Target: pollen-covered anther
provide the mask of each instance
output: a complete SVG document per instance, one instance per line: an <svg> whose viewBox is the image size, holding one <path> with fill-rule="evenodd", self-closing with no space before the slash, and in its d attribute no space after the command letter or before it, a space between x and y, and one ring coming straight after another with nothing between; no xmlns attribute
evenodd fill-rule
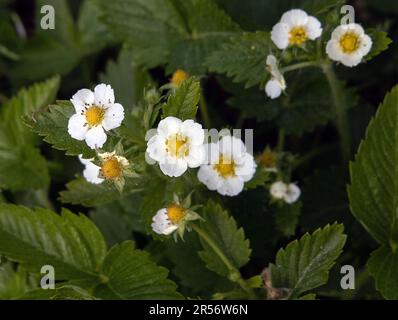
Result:
<svg viewBox="0 0 398 320"><path fill-rule="evenodd" d="M114 156L105 160L102 164L101 168L100 173L105 179L112 180L119 178L123 175L123 164L117 159L118 158Z"/></svg>
<svg viewBox="0 0 398 320"><path fill-rule="evenodd" d="M181 220L185 217L186 213L186 212L185 208L184 208L178 204L173 203L167 207L167 214L168 218L174 225L178 225Z"/></svg>
<svg viewBox="0 0 398 320"><path fill-rule="evenodd" d="M300 45L304 43L308 38L308 35L306 29L302 26L296 26L291 29L289 33L289 44L292 45Z"/></svg>
<svg viewBox="0 0 398 320"><path fill-rule="evenodd" d="M220 176L221 176L225 179L226 178L235 176L235 164L233 160L221 154L219 157L219 160L217 164L214 164L213 168L218 172Z"/></svg>
<svg viewBox="0 0 398 320"><path fill-rule="evenodd" d="M184 156L188 156L189 154L188 138L178 134L168 137L170 138L166 140L166 150L171 156L179 158Z"/></svg>
<svg viewBox="0 0 398 320"><path fill-rule="evenodd" d="M94 106L89 107L85 112L86 121L90 127L96 126L101 124L104 118L105 114L105 109L101 107L97 106L94 105Z"/></svg>

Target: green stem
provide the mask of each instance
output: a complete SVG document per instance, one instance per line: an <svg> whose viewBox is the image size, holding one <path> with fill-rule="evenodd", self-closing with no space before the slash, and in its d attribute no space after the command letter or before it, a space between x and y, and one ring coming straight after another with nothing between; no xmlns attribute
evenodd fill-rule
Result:
<svg viewBox="0 0 398 320"><path fill-rule="evenodd" d="M278 134L278 138L277 149L278 153L279 153L283 152L284 148L285 140L285 130L282 128L280 128Z"/></svg>
<svg viewBox="0 0 398 320"><path fill-rule="evenodd" d="M201 115L203 119L204 124L207 129L209 129L211 128L211 124L208 112L207 104L204 95L203 91L201 88L200 99L200 109Z"/></svg>
<svg viewBox="0 0 398 320"><path fill-rule="evenodd" d="M349 128L349 124L346 107L345 99L336 75L331 64L326 62L321 65L321 67L328 81L330 86L334 104L336 112L336 116L337 128L338 129L341 141L341 145L343 160L344 164L347 164L351 158L351 137Z"/></svg>
<svg viewBox="0 0 398 320"><path fill-rule="evenodd" d="M36 199L39 205L44 207L50 210L55 211L55 209L53 205L48 196L48 195L47 191L43 189L39 189L34 192Z"/></svg>
<svg viewBox="0 0 398 320"><path fill-rule="evenodd" d="M230 275L230 279L240 285L241 288L248 294L249 298L254 299L255 295L251 288L247 285L246 281L242 278L239 271L222 251L218 246L208 235L205 231L198 226L192 222L191 226L194 231L208 244L220 259L224 263L228 270Z"/></svg>
<svg viewBox="0 0 398 320"><path fill-rule="evenodd" d="M296 70L309 67L319 67L319 61L310 61L306 62L303 62L291 65L288 66L281 69L281 72L284 73L290 72Z"/></svg>

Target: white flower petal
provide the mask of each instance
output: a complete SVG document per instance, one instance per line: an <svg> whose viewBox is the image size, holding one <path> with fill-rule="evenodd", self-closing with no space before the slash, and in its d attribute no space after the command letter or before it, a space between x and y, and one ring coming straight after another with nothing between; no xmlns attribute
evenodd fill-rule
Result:
<svg viewBox="0 0 398 320"><path fill-rule="evenodd" d="M82 89L76 92L72 97L71 101L74 106L76 113L80 113L85 110L86 107L94 103L94 94L91 90L87 89Z"/></svg>
<svg viewBox="0 0 398 320"><path fill-rule="evenodd" d="M95 104L101 106L101 105L109 107L113 104L114 104L115 100L114 92L111 86L109 85L104 84L100 84L95 87L94 92Z"/></svg>
<svg viewBox="0 0 398 320"><path fill-rule="evenodd" d="M197 176L199 181L206 185L207 188L212 191L217 189L220 183L221 184L222 182L222 178L220 178L217 172L209 165L202 165L198 171Z"/></svg>
<svg viewBox="0 0 398 320"><path fill-rule="evenodd" d="M296 202L300 196L301 195L301 191L299 187L295 184L294 183L290 183L287 187L287 191L283 198L285 202L290 204Z"/></svg>
<svg viewBox="0 0 398 320"><path fill-rule="evenodd" d="M148 141L147 146L147 150L146 150L149 156L153 159L157 161L164 161L167 155L166 148L166 140L163 136L159 135L155 135Z"/></svg>
<svg viewBox="0 0 398 320"><path fill-rule="evenodd" d="M170 117L172 116L168 117L167 117L159 122L158 127L157 129L159 134L166 138L167 138L171 135L178 133L179 133L181 127L182 121L175 117Z"/></svg>
<svg viewBox="0 0 398 320"><path fill-rule="evenodd" d="M189 168L194 168L198 167L203 164L206 159L206 153L205 148L202 144L198 146L190 146L188 155L184 157L187 163Z"/></svg>
<svg viewBox="0 0 398 320"><path fill-rule="evenodd" d="M243 191L244 183L241 177L232 177L224 180L223 183L218 186L217 191L222 195L231 196L235 196L239 194L239 193Z"/></svg>
<svg viewBox="0 0 398 320"><path fill-rule="evenodd" d="M309 15L306 27L307 31L308 38L312 40L314 40L321 36L322 32L322 29L320 21L314 17L310 16Z"/></svg>
<svg viewBox="0 0 398 320"><path fill-rule="evenodd" d="M90 163L94 160L93 158L87 159L83 158L83 156L81 153L78 157L80 161L83 165L86 165Z"/></svg>
<svg viewBox="0 0 398 320"><path fill-rule="evenodd" d="M193 145L202 145L204 142L204 130L202 129L202 125L193 121L193 120L189 119L184 121L181 126L181 134L189 138L189 143Z"/></svg>
<svg viewBox="0 0 398 320"><path fill-rule="evenodd" d="M373 44L372 40L369 36L365 34L362 38L361 41L361 51L363 56L365 56L369 53L371 49Z"/></svg>
<svg viewBox="0 0 398 320"><path fill-rule="evenodd" d="M89 182L95 184L99 184L103 182L105 180L101 178L99 178L100 169L101 168L93 163L89 162L90 163L87 163L83 173L84 178Z"/></svg>
<svg viewBox="0 0 398 320"><path fill-rule="evenodd" d="M277 23L273 28L271 32L271 39L278 48L282 50L287 48L289 44L289 27L287 24L283 23Z"/></svg>
<svg viewBox="0 0 398 320"><path fill-rule="evenodd" d="M280 84L277 80L273 79L268 81L265 87L265 91L268 97L272 98L270 99L275 99L279 97L280 96L282 92L282 88Z"/></svg>
<svg viewBox="0 0 398 320"><path fill-rule="evenodd" d="M218 142L219 153L226 155L234 159L239 157L246 152L246 148L242 140L233 136L227 135L229 136L225 136Z"/></svg>
<svg viewBox="0 0 398 320"><path fill-rule="evenodd" d="M80 141L85 139L87 131L88 131L88 127L86 124L86 120L85 116L79 114L75 114L73 115L72 115L68 122L68 132L71 136L73 138Z"/></svg>
<svg viewBox="0 0 398 320"><path fill-rule="evenodd" d="M167 209L165 208L161 208L163 209L158 210L156 214L152 219L153 223L151 225L152 228L155 233L162 235L168 235L178 229L178 226L175 225L170 222L167 215Z"/></svg>
<svg viewBox="0 0 398 320"><path fill-rule="evenodd" d="M273 198L278 199L283 199L285 196L287 192L287 186L284 182L280 181L277 181L272 184L270 188L270 193Z"/></svg>
<svg viewBox="0 0 398 320"><path fill-rule="evenodd" d="M290 27L297 26L306 25L308 21L308 14L304 11L300 9L293 9L284 13L281 18L281 22L286 24Z"/></svg>
<svg viewBox="0 0 398 320"><path fill-rule="evenodd" d="M178 177L182 175L187 169L188 168L187 163L184 159L179 159L167 157L165 162L160 162L160 168L163 173L168 176L173 177Z"/></svg>
<svg viewBox="0 0 398 320"><path fill-rule="evenodd" d="M107 135L105 134L104 130L101 126L97 126L88 130L86 134L85 140L88 146L92 149L100 148L103 146L107 139Z"/></svg>
<svg viewBox="0 0 398 320"><path fill-rule="evenodd" d="M106 109L104 119L102 124L105 130L109 131L110 130L116 128L120 126L124 118L124 109L122 105L118 103L115 103Z"/></svg>
<svg viewBox="0 0 398 320"><path fill-rule="evenodd" d="M236 166L235 170L235 174L241 177L242 177L243 181L246 182L252 179L256 171L257 166L254 160L253 156L248 153L247 152L243 158L243 162Z"/></svg>

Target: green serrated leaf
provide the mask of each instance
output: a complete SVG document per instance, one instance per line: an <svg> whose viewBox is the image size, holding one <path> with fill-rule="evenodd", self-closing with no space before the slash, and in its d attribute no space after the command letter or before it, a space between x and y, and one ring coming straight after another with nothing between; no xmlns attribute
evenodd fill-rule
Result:
<svg viewBox="0 0 398 320"><path fill-rule="evenodd" d="M266 58L269 53L270 55L271 42L269 32L256 32L254 33L245 33L231 37L230 41L226 43L218 50L213 53L206 62L207 65L211 71L219 73L225 74L229 77L232 77L234 82L240 82L245 84L245 88L247 88L265 83L265 80L269 77L266 68Z"/></svg>
<svg viewBox="0 0 398 320"><path fill-rule="evenodd" d="M235 220L218 204L211 200L210 199L204 209L203 218L204 220L200 222L201 227L204 231L210 237L233 264L235 268L239 269L248 262L251 254L249 240L245 239L245 235L242 228L238 228ZM209 269L223 276L228 276L228 270L222 260L216 255L211 247L205 242L201 240L204 250L199 252L199 255L206 264Z"/></svg>
<svg viewBox="0 0 398 320"><path fill-rule="evenodd" d="M269 267L272 283L273 288L286 288L290 289L289 298L293 299L297 298L303 293L320 286L327 282L330 270L341 253L346 240L346 235L343 234L344 227L340 224L328 225L322 229L318 229L311 235L307 233L301 238L292 242L284 249L280 249L277 254L275 264L270 264Z"/></svg>
<svg viewBox="0 0 398 320"><path fill-rule="evenodd" d="M23 117L29 117L42 108L46 106L53 101L58 90L59 82L58 76L41 83L37 83L26 89L22 89L16 96L11 99L2 107L0 115L0 156L2 160L0 164L0 186L5 189L18 190L46 188L50 180L46 161L41 155L39 150L33 146L37 142L37 138L24 123Z"/></svg>
<svg viewBox="0 0 398 320"><path fill-rule="evenodd" d="M397 300L398 298L398 251L393 252L389 246L384 245L372 253L370 258L368 261L368 267L370 274L374 277L376 284L376 289L382 293L385 298L393 300Z"/></svg>
<svg viewBox="0 0 398 320"><path fill-rule="evenodd" d="M32 130L38 134L44 137L43 140L51 144L56 149L66 151L66 155L76 155L83 154L84 158L90 158L95 155L95 151L89 148L85 142L74 139L68 134L68 123L69 119L75 112L74 108L71 102L67 101L58 101L56 105L51 105L48 110L40 112L32 119L28 123Z"/></svg>
<svg viewBox="0 0 398 320"><path fill-rule="evenodd" d="M171 281L167 279L168 272L165 268L158 266L149 259L148 253L139 250L135 250L132 241L128 241L115 245L108 253L104 261L101 271L104 278L104 284L98 286L94 292L95 296L105 299L115 299L119 300L136 299L179 299L183 297L176 292L176 285Z"/></svg>
<svg viewBox="0 0 398 320"><path fill-rule="evenodd" d="M21 297L20 296L19 300L96 300L96 298L92 296L89 292L84 289L74 285L68 284L62 284L58 285L53 289L49 289L45 290L40 288L30 291L29 291Z"/></svg>
<svg viewBox="0 0 398 320"><path fill-rule="evenodd" d="M348 188L348 192L351 210L356 218L372 236L375 240L382 244L390 244L395 248L398 244L398 219L397 215L398 205L397 184L398 160L398 149L397 145L398 135L398 85L385 97L384 101L378 109L376 116L369 124L366 134L365 139L360 146L354 162L350 164L351 183Z"/></svg>
<svg viewBox="0 0 398 320"><path fill-rule="evenodd" d="M139 64L149 68L165 64L169 73L178 69L182 69L192 74L201 74L207 71L203 63L206 57L239 28L231 19L210 0L134 0L130 1L118 0L112 2L101 0L105 20L110 30L120 39L128 42L134 50L135 60Z"/></svg>
<svg viewBox="0 0 398 320"><path fill-rule="evenodd" d="M29 289L29 285L27 280L28 276L26 272L20 268L14 271L12 264L8 262L0 265L0 300L6 300L15 299L23 295L25 291Z"/></svg>
<svg viewBox="0 0 398 320"><path fill-rule="evenodd" d="M181 119L182 120L190 119L194 119L197 111L198 105L200 98L200 83L195 78L191 77L183 82L169 97L167 101L163 106L163 117L173 116Z"/></svg>
<svg viewBox="0 0 398 320"><path fill-rule="evenodd" d="M371 38L373 43L370 52L364 57L364 61L368 61L372 59L384 51L387 50L392 41L388 36L386 32L375 29L370 29L366 30L366 32Z"/></svg>
<svg viewBox="0 0 398 320"><path fill-rule="evenodd" d="M56 280L85 279L95 278L106 252L106 244L101 234L92 222L86 217L82 215L78 216L64 209L61 216L44 209L30 210L24 207L2 203L0 207L0 252L13 261L17 261L29 271L35 273L39 273L43 265L50 265L54 267Z"/></svg>

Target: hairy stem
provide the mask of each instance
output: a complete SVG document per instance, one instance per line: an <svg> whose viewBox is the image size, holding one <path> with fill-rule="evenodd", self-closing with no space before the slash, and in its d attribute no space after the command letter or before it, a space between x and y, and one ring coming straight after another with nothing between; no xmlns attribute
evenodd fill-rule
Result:
<svg viewBox="0 0 398 320"><path fill-rule="evenodd" d="M310 67L319 67L319 61L309 61L307 62L303 62L291 65L288 66L281 69L281 72L284 73L290 72L296 70L305 68Z"/></svg>
<svg viewBox="0 0 398 320"><path fill-rule="evenodd" d="M209 237L207 233L196 224L192 223L191 225L193 230L208 244L220 259L225 265L229 271L230 279L235 282L248 294L249 298L254 299L255 295L251 288L247 284L245 280L242 277L239 271L222 251L214 241Z"/></svg>

